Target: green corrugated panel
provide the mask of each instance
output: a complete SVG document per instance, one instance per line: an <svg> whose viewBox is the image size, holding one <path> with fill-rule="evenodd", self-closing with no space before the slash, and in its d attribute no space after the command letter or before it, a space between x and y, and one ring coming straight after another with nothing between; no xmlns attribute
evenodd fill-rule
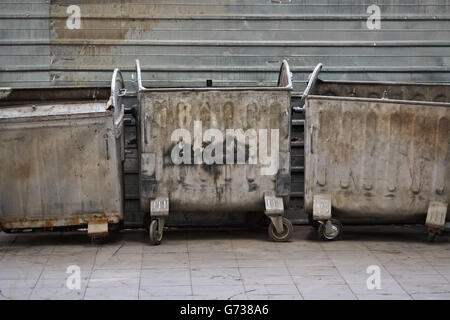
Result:
<svg viewBox="0 0 450 320"><path fill-rule="evenodd" d="M450 2L446 0L394 0L384 1L332 0L249 0L221 1L217 0L123 1L91 1L1 0L0 5L0 86L96 85L107 84L114 66L125 71L125 78L130 79L136 57L141 60L146 86L199 85L210 79L220 85L249 84L263 85L275 82L281 59L288 59L295 74L295 89L301 91L305 78L316 63L324 62L323 79L340 79L394 81L449 81L450 41ZM81 30L69 30L66 26L68 6L76 4L81 8ZM381 30L367 29L367 8L375 2L381 10Z"/></svg>

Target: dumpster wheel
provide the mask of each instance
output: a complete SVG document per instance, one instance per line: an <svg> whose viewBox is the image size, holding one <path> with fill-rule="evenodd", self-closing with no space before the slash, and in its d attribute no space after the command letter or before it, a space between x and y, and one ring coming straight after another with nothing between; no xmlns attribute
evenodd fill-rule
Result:
<svg viewBox="0 0 450 320"><path fill-rule="evenodd" d="M325 222L321 222L319 226L318 231L319 237L323 240L334 240L338 238L342 233L342 225L339 220L334 219L330 219Z"/></svg>
<svg viewBox="0 0 450 320"><path fill-rule="evenodd" d="M149 227L149 231L150 243L153 245L157 245L161 244L162 238L162 232L159 232L158 229L158 221L159 220L156 219L152 220Z"/></svg>
<svg viewBox="0 0 450 320"><path fill-rule="evenodd" d="M268 228L268 233L271 239L277 242L285 242L289 240L293 232L293 226L291 222L291 221L286 218L282 217L283 227L283 231L280 233L277 232L275 227L273 223L271 221Z"/></svg>

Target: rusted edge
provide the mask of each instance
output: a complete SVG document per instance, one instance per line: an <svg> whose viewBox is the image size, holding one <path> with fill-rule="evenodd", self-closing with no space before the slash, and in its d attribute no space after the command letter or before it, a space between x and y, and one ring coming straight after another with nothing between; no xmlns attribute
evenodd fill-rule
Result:
<svg viewBox="0 0 450 320"><path fill-rule="evenodd" d="M12 88L0 88L0 100L3 99L7 98L11 93L12 92Z"/></svg>
<svg viewBox="0 0 450 320"><path fill-rule="evenodd" d="M104 222L106 221L111 224L115 224L119 223L123 219L121 214L117 212L113 213L109 213L87 214L75 216L58 218L48 218L44 219L38 218L25 218L7 219L3 220L0 224L0 230L9 229L20 229L41 228L64 227L84 226L90 223L100 222Z"/></svg>
<svg viewBox="0 0 450 320"><path fill-rule="evenodd" d="M350 101L356 101L371 102L384 103L407 104L426 106L437 106L450 107L450 103L440 102L424 101L406 100L384 99L367 98L353 97L331 96L313 95L309 95L306 99L327 100Z"/></svg>

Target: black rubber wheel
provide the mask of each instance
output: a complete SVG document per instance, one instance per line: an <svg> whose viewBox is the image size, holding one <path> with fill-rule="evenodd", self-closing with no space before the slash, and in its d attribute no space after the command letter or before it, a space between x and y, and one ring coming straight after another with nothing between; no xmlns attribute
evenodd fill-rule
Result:
<svg viewBox="0 0 450 320"><path fill-rule="evenodd" d="M153 245L157 245L161 244L162 237L162 233L159 233L158 230L158 222L155 218L155 220L152 220L149 227L149 231L150 243Z"/></svg>
<svg viewBox="0 0 450 320"><path fill-rule="evenodd" d="M341 236L342 232L342 225L339 220L333 219L331 219L332 228L331 232L326 232L325 222L324 224L320 223L318 230L318 234L320 238L320 239L328 241L335 240L339 238Z"/></svg>
<svg viewBox="0 0 450 320"><path fill-rule="evenodd" d="M286 218L283 217L283 231L280 233L277 232L275 227L271 221L268 228L268 233L270 238L274 241L279 242L287 242L291 238L293 231L293 226L291 222L291 221Z"/></svg>

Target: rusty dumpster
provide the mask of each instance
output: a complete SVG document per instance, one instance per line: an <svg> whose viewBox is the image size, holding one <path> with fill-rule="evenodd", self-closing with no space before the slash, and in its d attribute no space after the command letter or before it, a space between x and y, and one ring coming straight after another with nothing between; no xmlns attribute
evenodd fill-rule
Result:
<svg viewBox="0 0 450 320"><path fill-rule="evenodd" d="M0 89L0 228L6 232L22 231L26 229L52 230L62 228L87 228L89 236L94 237L104 237L110 228L119 226L122 220L122 159L123 155L122 140L122 125L124 112L121 100L124 93L124 85L120 71L116 69L113 75L111 87L85 88L79 87Z"/></svg>
<svg viewBox="0 0 450 320"><path fill-rule="evenodd" d="M447 214L450 193L450 85L440 84L378 83L331 81L321 81L316 78L322 66L318 66L310 79L308 87L303 96L306 120L305 133L305 207L313 223L319 230L320 237L329 240L337 238L341 232L342 223L420 223L428 227L430 241L434 239L445 227L450 218Z"/></svg>
<svg viewBox="0 0 450 320"><path fill-rule="evenodd" d="M283 217L284 209L289 198L290 186L290 93L292 89L291 75L288 63L283 61L277 85L269 87L215 87L209 82L208 86L193 88L143 88L140 64L136 61L136 78L138 86L139 114L140 192L141 209L146 213L145 224L148 228L151 244L159 244L162 238L164 223L170 211L203 214L214 212L264 213L270 218L269 235L274 241L288 241L293 229L291 222Z"/></svg>

